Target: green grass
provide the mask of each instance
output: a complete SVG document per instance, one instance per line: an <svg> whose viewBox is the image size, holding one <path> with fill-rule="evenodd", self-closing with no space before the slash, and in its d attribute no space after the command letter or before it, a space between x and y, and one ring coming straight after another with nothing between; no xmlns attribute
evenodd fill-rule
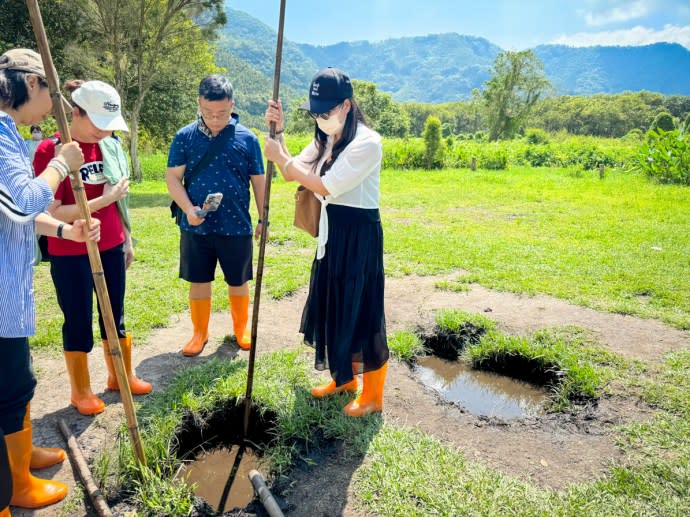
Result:
<svg viewBox="0 0 690 517"><path fill-rule="evenodd" d="M530 294L543 293L601 310L658 319L682 329L690 328L690 222L690 188L652 184L637 174L611 173L603 181L590 174L575 178L565 170L524 168L498 172L457 170L434 171L384 171L382 177L382 217L385 235L385 268L389 276L446 274L459 270L469 271L471 281L493 289ZM131 201L137 259L129 271L126 304L127 324L137 340L145 339L151 329L168 324L170 316L187 308L187 284L177 279L179 231L168 214L169 197L163 180L133 184ZM272 186L270 239L266 251L264 285L269 295L279 299L306 285L315 247L313 238L292 226L294 184L287 184L278 177ZM37 333L33 346L59 348L61 319L47 263L36 268ZM228 306L221 280L214 286L214 310L224 310Z"/></svg>
<svg viewBox="0 0 690 517"><path fill-rule="evenodd" d="M521 373L529 377L539 378L540 371L545 374L543 378L552 390L552 410L561 411L572 408L572 401L583 402L597 400L604 394L607 383L616 377L616 369L623 369L629 365L624 359L593 344L586 333L575 327L563 327L554 329L546 329L539 331L532 337L519 337L506 335L492 330L483 336L477 344L468 346L464 352L464 358L475 368L507 373L519 377Z"/></svg>
<svg viewBox="0 0 690 517"><path fill-rule="evenodd" d="M424 346L420 338L415 333L406 331L400 331L389 337L388 344L391 354L399 359L403 361L410 361L424 353Z"/></svg>
<svg viewBox="0 0 690 517"><path fill-rule="evenodd" d="M435 318L436 325L439 331L450 333L456 333L466 326L470 326L479 331L486 332L496 329L496 322L480 314L464 312L460 310L442 309L436 313Z"/></svg>
<svg viewBox="0 0 690 517"><path fill-rule="evenodd" d="M122 491L133 499L144 515L184 515L190 504L192 493L182 482L173 478L180 464L174 453L175 443L174 436L184 414L190 412L200 419L207 412L229 401L242 401L245 393L247 376L247 364L245 360L225 361L213 360L201 365L186 369L175 376L164 391L152 394L138 409L142 440L146 445L145 449L148 467L140 467L135 464L128 441L124 439L118 465L118 486L105 489L112 493ZM312 367L298 349L259 356L256 363L252 401L263 412L270 411L276 415L275 439L265 456L270 462L273 472L279 475L291 466L299 449L294 445L299 442L308 448L312 444L317 430L326 438L343 440L351 454L363 455L381 425L380 417L357 419L347 418L341 411L349 395L335 396L322 401L313 400L308 390L318 382L311 375ZM171 507L185 510L169 513ZM101 459L98 464L105 465L110 460ZM241 425L240 421L231 425Z"/></svg>

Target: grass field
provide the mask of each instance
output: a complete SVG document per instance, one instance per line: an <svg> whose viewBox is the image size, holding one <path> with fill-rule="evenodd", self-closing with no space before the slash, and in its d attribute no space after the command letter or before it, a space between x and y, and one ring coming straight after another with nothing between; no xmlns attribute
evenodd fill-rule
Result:
<svg viewBox="0 0 690 517"><path fill-rule="evenodd" d="M637 174L611 173L602 181L593 173L571 173L565 169L523 168L498 171L443 170L438 172L385 170L382 176L382 216L385 234L385 267L388 275L438 274L460 269L469 272L464 281L477 282L489 288L527 294L544 293L600 310L658 319L681 329L690 329L690 188L652 184ZM132 214L137 258L128 275L127 324L137 337L145 337L152 328L165 325L171 315L186 308L186 284L177 279L178 231L169 215L167 192L163 181L149 181L132 186ZM272 187L270 240L267 248L264 285L271 297L282 297L306 284L314 250L313 239L291 226L293 186L277 178ZM38 331L33 346L59 348L61 319L47 265L37 267L36 284ZM218 281L214 295L214 309L227 306L224 290Z"/></svg>
<svg viewBox="0 0 690 517"><path fill-rule="evenodd" d="M544 293L596 309L657 319L684 330L690 327L690 188L654 185L636 174L610 173L602 180L595 174L556 169L515 168L504 171L384 171L382 178L382 216L385 234L385 267L389 276L441 274L461 270L467 274L445 288L462 290L464 283L475 282L489 288L527 294ZM650 366L646 377L622 362L611 361L603 382L615 379L619 389L658 409L653 420L619 429L619 445L626 454L626 464L613 465L608 476L555 493L465 459L461 452L427 435L371 420L354 421L338 417L342 400L330 402L325 413L312 411L307 401L273 397L275 393L306 391L313 381L307 373L309 367L292 355L267 358L260 368L268 369L264 377L291 385L259 387L256 399L285 416L280 431L286 439L305 434L314 425L356 447L366 447L368 460L356 474L356 485L364 511L382 515L684 515L690 508L690 426L690 352L686 350L669 355L664 364ZM163 181L150 181L132 186L132 216L138 256L128 275L127 325L140 339L187 307L187 286L177 278L178 232L169 215L167 192ZM169 409L200 411L222 398L242 396L244 363L235 361L187 370L164 392L155 395L141 408L150 459L170 470L175 470L167 451L169 434L180 416ZM266 253L265 288L272 297L280 298L306 285L315 247L312 239L291 226L293 186L276 179L272 191L270 239ZM33 346L59 350L61 317L55 301L47 265L37 267L38 333ZM139 501L153 516L165 503L179 509L189 505L189 492L151 472L138 487ZM590 353L571 358L571 350L561 350L555 361L594 361ZM225 290L219 281L214 290L214 310L226 307ZM274 450L276 465L282 469L289 461L289 450ZM414 356L415 342L399 345ZM508 345L525 349L521 341ZM542 354L532 344L529 353Z"/></svg>

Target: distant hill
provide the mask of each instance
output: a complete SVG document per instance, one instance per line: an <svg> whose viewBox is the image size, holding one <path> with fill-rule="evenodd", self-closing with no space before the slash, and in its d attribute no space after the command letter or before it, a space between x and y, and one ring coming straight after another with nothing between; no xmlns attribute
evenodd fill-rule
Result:
<svg viewBox="0 0 690 517"><path fill-rule="evenodd" d="M658 43L653 45L630 47L596 47L576 48L559 45L544 45L536 47L534 51L544 64L545 72L558 92L576 95L583 95L597 93L619 93L625 91L647 90L669 95L673 94L690 95L690 50L678 44Z"/></svg>
<svg viewBox="0 0 690 517"><path fill-rule="evenodd" d="M311 77L318 69L328 66L336 66L345 70L354 78L374 82L383 91L390 92L397 101L413 101L435 103L469 99L473 88L481 88L490 77L492 63L502 49L483 38L448 33L416 37L397 38L378 42L358 41L319 46L284 41L281 83L285 89L285 97L305 95ZM544 64L545 72L559 94L581 95L645 90L668 94L690 95L690 51L679 44L659 43L640 47L596 47L576 48L559 45L542 45L533 49ZM231 60L240 74L237 59L247 63L252 76L257 73L272 81L276 40L276 30L241 11L226 8L228 23L222 31L218 47L218 64Z"/></svg>

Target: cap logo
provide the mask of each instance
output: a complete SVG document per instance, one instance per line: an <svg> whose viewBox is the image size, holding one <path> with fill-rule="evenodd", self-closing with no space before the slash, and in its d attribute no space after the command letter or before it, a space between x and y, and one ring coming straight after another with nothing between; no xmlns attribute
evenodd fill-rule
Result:
<svg viewBox="0 0 690 517"><path fill-rule="evenodd" d="M109 101L105 101L103 104L103 108L107 111L112 112L118 112L120 108L118 104Z"/></svg>
<svg viewBox="0 0 690 517"><path fill-rule="evenodd" d="M316 81L312 83L312 85L311 96L318 97L319 95L319 89L320 83Z"/></svg>

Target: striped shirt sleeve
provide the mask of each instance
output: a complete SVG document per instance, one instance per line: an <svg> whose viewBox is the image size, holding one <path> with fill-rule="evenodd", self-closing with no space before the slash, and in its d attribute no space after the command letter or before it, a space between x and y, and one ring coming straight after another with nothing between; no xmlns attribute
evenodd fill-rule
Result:
<svg viewBox="0 0 690 517"><path fill-rule="evenodd" d="M31 165L28 156L28 149L24 154L21 146L25 146L22 140L18 141L12 129L5 124L0 123L0 211L14 222L25 222L33 219L37 215L45 211L53 200L53 194L51 189L44 179L33 177Z"/></svg>

